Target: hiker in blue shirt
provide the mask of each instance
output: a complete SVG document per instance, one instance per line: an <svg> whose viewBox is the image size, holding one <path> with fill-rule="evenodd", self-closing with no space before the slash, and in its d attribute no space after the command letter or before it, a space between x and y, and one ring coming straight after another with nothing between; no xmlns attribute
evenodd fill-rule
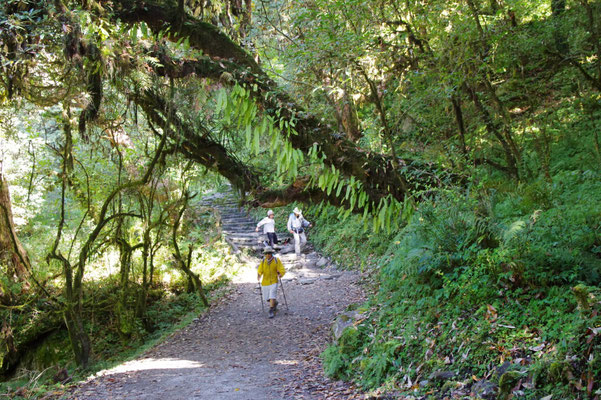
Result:
<svg viewBox="0 0 601 400"><path fill-rule="evenodd" d="M308 221L303 218L301 210L296 207L290 215L288 220L287 227L288 231L294 236L295 252L296 258L299 258L303 246L305 246L307 239L306 240L305 228L313 226L309 221Z"/></svg>

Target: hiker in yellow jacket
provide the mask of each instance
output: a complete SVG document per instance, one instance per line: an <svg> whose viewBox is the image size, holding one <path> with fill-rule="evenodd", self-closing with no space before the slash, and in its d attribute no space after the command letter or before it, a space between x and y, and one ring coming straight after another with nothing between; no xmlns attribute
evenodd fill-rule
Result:
<svg viewBox="0 0 601 400"><path fill-rule="evenodd" d="M259 265L257 278L261 283L262 294L264 300L270 302L269 318L274 318L278 303L276 299L277 295L278 277L284 276L285 270L282 261L273 255L274 251L273 247L267 246L263 252L265 256ZM261 282L261 276L263 277Z"/></svg>

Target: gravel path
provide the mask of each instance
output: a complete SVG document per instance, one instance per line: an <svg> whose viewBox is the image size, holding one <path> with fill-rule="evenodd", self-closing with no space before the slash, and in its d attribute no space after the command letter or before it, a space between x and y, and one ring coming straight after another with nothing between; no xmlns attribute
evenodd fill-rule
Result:
<svg viewBox="0 0 601 400"><path fill-rule="evenodd" d="M283 285L289 306L287 314L281 290L278 294L280 305L275 319L268 319L266 313L262 313L255 268L259 258L251 259L233 283L230 295L201 317L137 359L98 373L69 394L70 399L267 399L358 399L363 397L350 384L330 380L323 376L319 356L330 338L330 327L333 319L351 303L362 301L363 295L358 283L360 276L354 272L337 271L326 265L319 267L326 260L314 252L309 252L303 262L296 262L288 255L281 255L287 270ZM221 211L232 219L232 227L244 225L232 204L224 204ZM245 239L243 228L236 233L248 247L256 246L255 242ZM254 230L247 229L246 233L252 236ZM224 219L224 232L229 227ZM251 228L251 220L246 227Z"/></svg>

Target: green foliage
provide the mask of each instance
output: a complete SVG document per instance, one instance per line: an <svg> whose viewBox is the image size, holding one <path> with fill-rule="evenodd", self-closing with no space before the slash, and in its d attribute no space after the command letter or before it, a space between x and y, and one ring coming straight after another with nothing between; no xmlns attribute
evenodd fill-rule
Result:
<svg viewBox="0 0 601 400"><path fill-rule="evenodd" d="M379 238L384 241L372 262L381 266L378 293L365 304L371 311L370 317L359 324L353 340L331 345L323 354L325 371L332 376L355 380L366 388L374 388L384 384L397 390L410 390L405 381L425 380L433 372L450 370L462 376L485 377L505 361L521 363L520 370L497 378L505 393L521 379L535 383L526 392L537 398L553 392L561 397L581 396L585 386L578 378L585 375L594 382L601 378L597 373L598 357L590 356L599 345L599 331L590 327L600 324L599 271L601 263L597 250L601 224L599 203L592 200L601 196L601 187L596 180L588 180L588 173L562 173L553 177L553 187L537 180L504 193L488 189L472 191L471 195L448 193L428 202L422 202L410 222L392 236ZM347 244L353 240L340 224L338 229L315 231L330 242ZM368 241L357 230L353 234L361 240ZM516 375L520 379L509 382Z"/></svg>
<svg viewBox="0 0 601 400"><path fill-rule="evenodd" d="M322 357L325 367L325 371L326 375L337 379L346 379L350 378L349 371L346 367L352 361L355 356L356 349L364 339L359 330L353 327L349 327L344 330L336 345L331 345L322 353Z"/></svg>
<svg viewBox="0 0 601 400"><path fill-rule="evenodd" d="M210 191L221 179L208 171L224 161L189 145L206 138L228 158L261 173L257 188L280 188L303 178L307 184L344 205L303 207L315 227L310 234L315 244L342 265L378 273L379 291L367 304L371 316L323 354L329 375L358 380L367 388L385 383L400 390L438 370L451 369L464 377L490 377L494 366L510 359L521 365L495 381L509 388L523 371L533 383L527 396L581 397L599 381L599 284L601 280L600 167L601 163L599 47L600 2L476 1L385 2L356 0L297 2L285 0L262 2L252 17L219 1L203 6L197 1L185 1L185 11L204 20L216 20L267 66L286 93L275 93L265 76L237 68L237 59L202 53L189 38L171 31L175 26L156 32L148 23L122 24L112 13L121 9L90 6L48 13L47 2L8 0L0 4L0 104L2 165L11 186L17 231L32 259L32 276L55 297L66 299L69 267L85 279L79 288L87 328L96 338L108 332L106 342L94 342L97 354L138 344L154 331L165 330L197 303L172 256L177 243L203 281L216 288L235 272L232 260L222 256L223 245L213 238L208 210L186 211L180 229L170 234L174 216L187 193ZM17 346L26 346L37 331L32 314L51 326L63 305L59 302L39 304L48 294L1 275L0 288L20 301L6 309ZM366 190L363 167L339 168L351 162L335 149L353 145L340 139L350 138L368 162L386 157L393 161L380 168L397 172L405 179L376 188L385 194L373 201ZM94 95L90 78L96 76L103 91L99 113L81 137L74 129ZM159 117L139 118L137 100L146 90L156 93L169 104L166 110L150 107ZM162 136L170 141L147 185L123 188L123 182L135 182L144 175ZM332 131L316 144L307 129L301 138L296 130L301 117L312 127ZM126 258L122 249L151 241L153 275L139 249ZM199 79L187 73L220 66L225 72ZM208 168L195 167L174 155L183 150L190 158L199 157ZM458 173L461 188L441 191L451 174ZM289 209L276 210L277 231L283 231ZM292 145L290 138L306 141L304 154ZM393 186L406 183L416 188L414 194ZM111 221L98 221L101 208L108 212ZM100 60L90 55L91 44L98 47ZM96 226L103 228L86 247ZM182 127L191 127L189 138L180 133ZM73 171L63 167L72 156ZM74 133L71 149L66 132Z"/></svg>

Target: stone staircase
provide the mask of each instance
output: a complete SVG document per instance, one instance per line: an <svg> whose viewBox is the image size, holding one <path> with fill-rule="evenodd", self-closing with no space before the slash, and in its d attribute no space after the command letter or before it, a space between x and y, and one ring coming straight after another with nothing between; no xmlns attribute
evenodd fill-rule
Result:
<svg viewBox="0 0 601 400"><path fill-rule="evenodd" d="M201 205L214 208L218 211L222 233L234 252L240 260L249 263L259 263L266 238L262 231L255 232L257 222L241 208L233 191L224 192L205 197L201 202ZM286 232L276 232L280 243L289 237L292 241L290 245L276 246L276 256L280 258L288 272L283 280L295 280L301 284L310 284L319 279L328 280L341 276L329 259L316 252L308 241L300 258L296 259L292 236Z"/></svg>

